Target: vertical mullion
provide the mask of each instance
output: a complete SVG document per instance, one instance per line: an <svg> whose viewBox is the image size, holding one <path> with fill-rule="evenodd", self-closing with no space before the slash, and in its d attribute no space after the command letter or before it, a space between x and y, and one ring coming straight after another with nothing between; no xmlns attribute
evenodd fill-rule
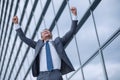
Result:
<svg viewBox="0 0 120 80"><path fill-rule="evenodd" d="M40 2L41 11L43 11L42 1L40 0L39 0ZM39 35L37 35L38 40L39 39ZM44 23L44 28L46 28L45 24ZM42 12L41 15L42 17ZM42 18L44 21L43 17ZM37 25L36 24L36 26L37 26Z"/></svg>
<svg viewBox="0 0 120 80"><path fill-rule="evenodd" d="M58 25L56 20L55 19L55 24L57 28L57 31L59 37L60 35ZM52 0L52 4L54 15L55 16L56 15L55 11L55 7L53 1L54 0Z"/></svg>
<svg viewBox="0 0 120 80"><path fill-rule="evenodd" d="M2 27L2 21L3 23L2 19L4 11L5 0L3 0L1 8L2 10L1 9L0 21L0 25L1 29L0 34L0 46L3 48L2 44L1 46L2 40L2 38L4 27ZM1 61L2 55L2 51L0 51L1 55L0 53L0 63ZM1 73L1 72L0 71L0 73Z"/></svg>
<svg viewBox="0 0 120 80"><path fill-rule="evenodd" d="M6 47L5 54L7 52L8 44L10 40L10 37L12 32L13 26L12 28L13 24L14 23L12 23L9 36L7 44L7 49ZM18 5L19 1L20 0L18 0L16 5L14 15L16 15ZM12 5L11 6L13 6L13 2L15 1L11 1ZM11 8L10 10L12 10L12 7Z"/></svg>
<svg viewBox="0 0 120 80"><path fill-rule="evenodd" d="M9 25L9 22L12 10L13 2L14 1L11 1L10 10L9 9L9 14L7 22L7 26L6 27ZM6 47L5 54L6 54L8 49L8 42ZM9 41L10 40L9 37L7 42ZM7 32L8 28L6 28L6 30ZM4 36L5 38L7 37L5 36ZM1 55L2 57L2 52ZM6 69L5 72L6 74ZM8 33L6 33L6 34L7 34ZM1 58L0 57L0 59L1 59ZM8 61L9 61L9 60L8 59ZM7 67L8 67L8 66L7 65Z"/></svg>
<svg viewBox="0 0 120 80"><path fill-rule="evenodd" d="M9 0L8 0L6 4L4 17L3 24L1 27L5 28L4 27L6 28L5 30L5 34L3 40L3 45L2 46L2 38L1 38L1 42L0 43L2 47L3 46L4 46L6 36L7 32L7 28L8 29L6 25L6 27L4 26L5 24L6 19L7 9L9 4ZM0 36L2 37L3 35ZM7 23L6 22L6 24L7 24ZM4 30L4 29L3 28L3 30Z"/></svg>
<svg viewBox="0 0 120 80"><path fill-rule="evenodd" d="M22 16L22 13L20 7L18 6L18 9L21 16ZM18 64L20 64L20 60L18 59ZM23 52L22 52L23 50L22 49L20 53L21 53L21 56ZM18 42L15 40L15 42ZM23 72L26 70L23 70ZM20 76L22 75L20 74ZM21 25L22 26L22 24ZM15 46L15 45L14 45ZM16 48L16 47L15 47ZM23 68L24 69L24 68ZM16 74L17 74L17 73Z"/></svg>
<svg viewBox="0 0 120 80"><path fill-rule="evenodd" d="M98 34L97 28L94 15L92 10L90 10L92 17L94 25L95 30L98 43L99 47L99 51L101 58L100 56L101 60L104 74L106 80L109 80L108 77L107 73L104 59L103 52L100 48L101 44L100 45L100 40ZM91 5L91 1L89 0L89 4Z"/></svg>
<svg viewBox="0 0 120 80"><path fill-rule="evenodd" d="M33 15L33 11L34 12L38 2L38 0L35 0L30 14L26 27L24 33L26 34L27 31L31 21ZM27 53L26 53L23 58L22 63L21 63L19 68L15 77L15 80L16 80L21 68L24 61L27 55ZM15 60L18 60L17 59L17 58L19 54L21 47L23 43L21 40L20 44L19 49L17 52L17 56L16 54ZM9 72L11 73L12 73L12 72L14 68L15 63L17 62L15 61L14 60L14 64L12 67L11 71ZM11 77L11 75L10 73L9 77ZM30 48L29 46L28 48ZM26 51L28 51L27 49Z"/></svg>
<svg viewBox="0 0 120 80"><path fill-rule="evenodd" d="M47 0L45 6L39 19L37 25L33 34L32 39L36 38L35 37L35 35L37 31L38 30L40 25L41 25L42 21L42 19L43 17L41 16L44 16L48 8L51 1L52 0ZM26 74L25 75L23 79L25 80L31 68L33 61L32 62L30 65L29 69L28 69ZM28 47L26 51L26 53L28 53L29 47ZM33 58L33 60L34 60L34 59Z"/></svg>
<svg viewBox="0 0 120 80"><path fill-rule="evenodd" d="M5 0L3 0L1 9L2 9L0 17L1 22L0 20L0 25L2 28L1 32L0 41L3 39L1 39L2 37L3 31L3 27L1 26L2 22L2 19L4 11ZM1 46L1 42L0 43Z"/></svg>
<svg viewBox="0 0 120 80"><path fill-rule="evenodd" d="M9 4L9 0L7 0L4 13L3 20L2 28L3 26L2 30L4 31L2 33L4 32L5 25L4 27L5 24L7 11L9 11L7 9ZM1 33L1 39L0 44L1 46L2 39L3 33L2 35ZM2 46L4 46L4 38L3 41L3 45ZM5 33L7 32L6 30ZM5 47L3 47L3 48L4 48Z"/></svg>
<svg viewBox="0 0 120 80"><path fill-rule="evenodd" d="M77 53L79 61L80 67L82 65L81 60L80 52L78 47L78 43L76 37L76 35L74 35L75 42L77 50ZM70 10L70 6L69 1L67 3L69 8L70 16L72 22L72 15ZM83 80L85 80L84 73L83 72L83 68L81 68L81 71Z"/></svg>
<svg viewBox="0 0 120 80"><path fill-rule="evenodd" d="M2 73L2 69L4 64L4 60L6 55L6 51L5 50L4 59L3 57L3 62L0 73ZM3 50L4 46L3 44L2 49L0 58L0 62L3 54ZM4 40L5 38L7 36L4 36ZM6 47L8 47L7 45ZM7 31L6 30L6 32L7 32ZM2 35L1 34L1 36L2 36ZM2 62L1 61L1 63L2 63Z"/></svg>
<svg viewBox="0 0 120 80"><path fill-rule="evenodd" d="M7 10L9 2L9 0L7 0L5 10L4 18L3 25L2 26L4 31L4 27L6 26L4 26L6 19ZM3 44L1 45L2 47L1 54L3 54L3 52L5 48L4 49L5 43L5 42L7 31L7 25L6 27L3 40ZM3 59L3 63L1 60L1 64L2 64L0 72L2 73L5 60L6 60L6 54L4 53ZM1 43L2 41L2 37L1 38ZM4 35L0 35L2 36ZM1 55L1 57L2 57L2 56Z"/></svg>
<svg viewBox="0 0 120 80"><path fill-rule="evenodd" d="M2 6L1 0L0 1L0 15L2 14L1 7L2 7L1 4ZM0 17L0 33L1 31L1 15ZM1 37L1 33L0 35Z"/></svg>
<svg viewBox="0 0 120 80"><path fill-rule="evenodd" d="M13 42L12 51L10 52L10 56L8 60L9 61L7 65L7 69L5 70L5 73L7 73L8 68L11 60L11 57L12 57L13 51L16 43L16 40L17 40L17 35L15 36L14 43ZM24 7L21 18L20 18L20 25L22 22L24 16L25 10L28 3L28 1L26 0ZM13 5L13 0L11 4L11 9L12 9L12 5ZM9 41L10 39L8 39L7 43L8 42L7 45L9 44ZM9 17L10 17L10 14L9 14ZM9 20L8 20L8 23L9 23ZM7 51L7 48L6 48L6 51ZM11 12L11 10L9 12ZM7 47L9 47L7 46ZM6 76L6 74L5 75ZM9 18L10 19L10 18ZM10 36L10 35L9 35Z"/></svg>
<svg viewBox="0 0 120 80"><path fill-rule="evenodd" d="M42 15L42 17L44 24L45 28L47 28L44 17L44 15ZM41 0L40 1L40 3L42 11L43 11L43 5Z"/></svg>
<svg viewBox="0 0 120 80"><path fill-rule="evenodd" d="M63 1L55 17L51 25L50 26L49 30L52 31L55 26L55 24L58 20L60 16L65 8L67 3L66 0L63 0Z"/></svg>
<svg viewBox="0 0 120 80"><path fill-rule="evenodd" d="M9 63L8 61L6 72L7 72L9 64L10 64L11 59L14 48L16 43L17 37L17 36L16 34L14 41L12 48L12 51L10 52ZM24 16L24 12L26 8L26 6L28 2L27 0L26 0L22 14L21 18L20 19L20 24L22 21ZM13 2L13 1L12 0L12 2ZM8 40L8 42L9 42L9 41ZM5 73L5 75L6 75L6 74Z"/></svg>
<svg viewBox="0 0 120 80"><path fill-rule="evenodd" d="M33 16L35 25L36 27L36 22L35 18L34 13L33 11ZM28 64L29 65L30 65L29 61L27 56L26 56ZM26 10L26 17L28 20L27 12ZM29 35L31 35L30 32L30 30L28 30ZM31 5L33 5L33 4L32 0L29 1L31 1ZM32 79L30 75L30 80L32 80ZM24 67L23 65L23 69L26 69ZM25 72L24 71L24 73L25 73Z"/></svg>

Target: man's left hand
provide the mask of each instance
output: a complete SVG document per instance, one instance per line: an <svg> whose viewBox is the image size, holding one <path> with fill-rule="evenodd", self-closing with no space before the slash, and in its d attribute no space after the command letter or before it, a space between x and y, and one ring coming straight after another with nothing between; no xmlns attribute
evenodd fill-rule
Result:
<svg viewBox="0 0 120 80"><path fill-rule="evenodd" d="M71 7L71 11L76 17L77 15L77 11L76 7Z"/></svg>

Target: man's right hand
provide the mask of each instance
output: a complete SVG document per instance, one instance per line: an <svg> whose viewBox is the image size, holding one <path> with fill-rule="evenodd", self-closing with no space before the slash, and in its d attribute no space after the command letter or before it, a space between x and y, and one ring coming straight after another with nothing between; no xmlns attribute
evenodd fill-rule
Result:
<svg viewBox="0 0 120 80"><path fill-rule="evenodd" d="M14 16L12 20L12 21L14 24L18 24L18 17L16 16Z"/></svg>

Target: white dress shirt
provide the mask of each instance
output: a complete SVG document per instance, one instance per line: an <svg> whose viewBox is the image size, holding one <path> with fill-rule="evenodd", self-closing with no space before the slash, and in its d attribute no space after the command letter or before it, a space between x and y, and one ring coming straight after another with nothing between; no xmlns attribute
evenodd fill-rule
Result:
<svg viewBox="0 0 120 80"><path fill-rule="evenodd" d="M51 54L53 65L53 69L60 69L61 67L61 60L54 46L51 41L50 39L49 42ZM48 71L47 66L46 52L46 48L45 50L46 45L44 45L42 49L40 55L40 59L39 57L40 61L40 71ZM46 43L46 42L45 41L45 43Z"/></svg>

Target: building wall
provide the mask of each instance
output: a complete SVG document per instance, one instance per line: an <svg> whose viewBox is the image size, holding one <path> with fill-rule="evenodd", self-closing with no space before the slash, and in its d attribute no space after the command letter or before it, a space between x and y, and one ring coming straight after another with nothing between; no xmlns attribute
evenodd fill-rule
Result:
<svg viewBox="0 0 120 80"><path fill-rule="evenodd" d="M21 0L0 0L0 80L35 80L37 79L32 76L31 69L31 65L34 58L34 49L31 48L21 41L19 37L16 34L16 32L14 28L15 26L12 22L12 17L16 15L18 16L19 20L19 24L21 25L22 29L27 37L32 39L36 41L41 38L41 31L45 28L47 28L51 30L53 34L53 41L57 36L62 37L70 29L72 20L72 15L70 11L71 6L75 6L77 9L78 13L78 26L74 38L66 45L65 49L75 69L75 71L63 76L64 80L120 80L120 75L119 77L120 70L119 65L120 67L120 43L120 23L119 25L120 15L119 17L120 11L119 0L56 0Z"/></svg>

